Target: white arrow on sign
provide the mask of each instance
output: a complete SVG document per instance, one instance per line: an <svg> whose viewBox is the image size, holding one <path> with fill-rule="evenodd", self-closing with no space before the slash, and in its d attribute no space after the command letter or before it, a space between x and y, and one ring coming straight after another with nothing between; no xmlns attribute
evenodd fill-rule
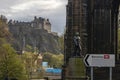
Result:
<svg viewBox="0 0 120 80"><path fill-rule="evenodd" d="M115 67L115 55L113 54L86 54L85 59L84 57L84 62L87 67Z"/></svg>

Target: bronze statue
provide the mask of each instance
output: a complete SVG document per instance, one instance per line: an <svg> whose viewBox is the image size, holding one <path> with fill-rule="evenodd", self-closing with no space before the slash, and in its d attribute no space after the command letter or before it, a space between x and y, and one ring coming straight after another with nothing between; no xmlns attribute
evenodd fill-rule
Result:
<svg viewBox="0 0 120 80"><path fill-rule="evenodd" d="M74 44L74 56L81 56L81 49L82 51L81 44L81 40L80 36L78 32L76 32L73 40Z"/></svg>

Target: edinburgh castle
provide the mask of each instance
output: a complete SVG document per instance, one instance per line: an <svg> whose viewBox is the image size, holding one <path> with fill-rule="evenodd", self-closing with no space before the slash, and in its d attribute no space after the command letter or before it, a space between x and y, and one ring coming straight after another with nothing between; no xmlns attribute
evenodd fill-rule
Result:
<svg viewBox="0 0 120 80"><path fill-rule="evenodd" d="M13 32L14 31L15 32L19 32L21 28L22 29L28 29L29 28L34 29L38 29L45 30L49 33L53 33L51 34L56 35L58 34L54 32L51 32L51 24L49 20L50 19L46 19L41 17L38 18L35 16L33 21L27 22L21 22L14 20L9 20L8 22L9 30Z"/></svg>

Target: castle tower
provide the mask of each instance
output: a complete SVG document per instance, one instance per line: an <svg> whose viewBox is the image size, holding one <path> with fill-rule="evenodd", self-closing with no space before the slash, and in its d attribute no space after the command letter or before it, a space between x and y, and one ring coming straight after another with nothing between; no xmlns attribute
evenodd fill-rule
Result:
<svg viewBox="0 0 120 80"><path fill-rule="evenodd" d="M50 19L46 19L41 17L37 18L35 15L33 22L32 20L31 25L33 28L39 29L43 29L47 31L49 33L51 33L51 24L49 20Z"/></svg>
<svg viewBox="0 0 120 80"><path fill-rule="evenodd" d="M73 37L77 31L78 33L79 31L80 36L80 38L81 36L83 40L85 40L86 28L87 20L86 22L87 14L87 3L86 1L88 0L68 0L67 9L66 8L67 12L66 21L66 25L65 40L65 61L68 61L69 57L71 57L71 56L73 53ZM86 49L85 51L85 46L87 44L83 43L84 45L82 45L83 49L83 53L85 53Z"/></svg>
<svg viewBox="0 0 120 80"><path fill-rule="evenodd" d="M44 29L48 31L48 33L51 33L51 22L50 24L49 19L44 19L43 26Z"/></svg>

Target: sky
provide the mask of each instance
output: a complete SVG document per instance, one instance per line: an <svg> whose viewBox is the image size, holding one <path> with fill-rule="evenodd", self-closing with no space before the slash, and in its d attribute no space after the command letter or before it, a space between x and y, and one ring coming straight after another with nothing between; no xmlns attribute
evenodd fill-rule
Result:
<svg viewBox="0 0 120 80"><path fill-rule="evenodd" d="M49 19L52 25L52 31L54 32L58 32L58 34L62 34L64 31L65 26L66 22L66 8L67 0L1 0L0 5L0 14L6 16L8 20L9 19L12 19L22 21L32 21L34 18L34 16L40 17L47 18Z"/></svg>

